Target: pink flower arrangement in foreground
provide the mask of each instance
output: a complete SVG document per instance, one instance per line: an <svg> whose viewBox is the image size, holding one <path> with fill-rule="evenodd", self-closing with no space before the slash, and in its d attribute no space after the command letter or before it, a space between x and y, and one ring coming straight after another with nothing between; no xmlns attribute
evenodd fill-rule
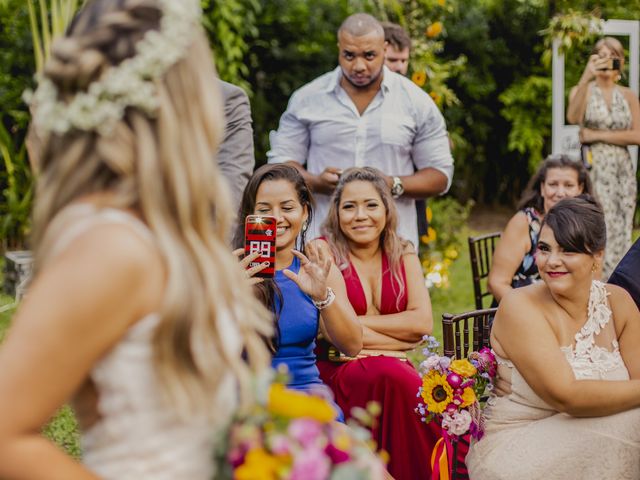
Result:
<svg viewBox="0 0 640 480"><path fill-rule="evenodd" d="M456 360L436 354L439 344L434 337L426 336L420 348L420 361L417 367L422 379L422 384L417 395L421 400L417 406L416 411L426 423L438 416L440 419L443 430L454 439L468 433L478 440L482 437L484 425L480 402L493 388L492 382L496 375L497 369L496 359L490 348L484 348L477 352L471 352L467 359Z"/></svg>
<svg viewBox="0 0 640 480"><path fill-rule="evenodd" d="M224 452L218 452L218 478L238 480L353 480L365 478L374 480L383 479L385 470L383 463L374 453L369 431L361 425L353 423L348 426L334 422L335 411L329 402L324 399L288 389L280 383L275 383L269 388L267 405L256 405L252 411L234 422L229 433L228 444ZM363 410L358 415L366 415L367 411Z"/></svg>

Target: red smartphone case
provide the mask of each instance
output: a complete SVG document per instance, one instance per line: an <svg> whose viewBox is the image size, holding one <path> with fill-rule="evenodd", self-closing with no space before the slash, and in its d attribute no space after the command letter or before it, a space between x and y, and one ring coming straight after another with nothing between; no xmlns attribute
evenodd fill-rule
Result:
<svg viewBox="0 0 640 480"><path fill-rule="evenodd" d="M276 231L276 218L271 216L255 215L247 215L245 222L245 255L249 255L257 251L260 251L260 256L250 263L247 268L252 268L268 260L269 266L256 274L255 277L272 278L275 273L275 253Z"/></svg>

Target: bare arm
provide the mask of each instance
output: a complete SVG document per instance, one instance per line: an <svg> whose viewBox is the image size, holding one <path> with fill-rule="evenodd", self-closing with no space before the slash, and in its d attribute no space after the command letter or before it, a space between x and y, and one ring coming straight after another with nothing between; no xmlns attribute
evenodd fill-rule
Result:
<svg viewBox="0 0 640 480"><path fill-rule="evenodd" d="M541 398L558 411L579 417L605 416L640 407L640 380L618 381L576 380L573 371L562 352L558 341L551 327L538 307L544 285L537 285L515 290L503 298L497 313L492 331L492 338L496 338L507 356L514 364L527 383Z"/></svg>
<svg viewBox="0 0 640 480"><path fill-rule="evenodd" d="M348 299L343 277L333 262L329 253L325 250L312 243L307 246L306 250L307 256L294 250L294 254L301 260L300 271L296 274L289 270L284 270L283 274L293 281L314 301L321 301L326 299L328 286L334 291L335 297L334 301L320 312L320 329L330 342L346 355L351 356L357 355L362 348L362 328Z"/></svg>
<svg viewBox="0 0 640 480"><path fill-rule="evenodd" d="M136 320L151 312L160 301L164 281L159 259L148 244L122 226L107 225L94 228L75 240L39 274L14 319L12 327L0 350L0 403L3 419L0 423L0 477L15 479L93 479L98 478L39 434L41 427L59 407L73 395L85 381L93 365L114 346Z"/></svg>
<svg viewBox="0 0 640 480"><path fill-rule="evenodd" d="M376 350L405 351L415 348L419 342L407 342L398 340L390 336L379 333L363 325L363 341L365 349Z"/></svg>
<svg viewBox="0 0 640 480"><path fill-rule="evenodd" d="M527 217L523 212L518 212L508 223L495 250L488 279L488 288L498 302L512 289L511 283L514 276L522 262L524 257L531 247Z"/></svg>
<svg viewBox="0 0 640 480"><path fill-rule="evenodd" d="M438 169L432 168L425 168L415 172L414 174L400 177L402 181L404 189L404 196L415 198L425 198L440 195L446 191L448 183L448 179L446 175ZM387 182L390 188L393 184L393 177L389 176Z"/></svg>
<svg viewBox="0 0 640 480"><path fill-rule="evenodd" d="M606 288L610 293L609 300L615 324L621 355L628 370L631 379L640 379L640 313L635 303L627 291L620 287L613 285L607 285Z"/></svg>
<svg viewBox="0 0 640 480"><path fill-rule="evenodd" d="M569 102L567 110L567 121L571 124L580 124L583 120L586 109L587 102L590 89L590 83L595 76L598 66L600 66L602 61L598 55L596 54L590 56L589 60L577 85L572 88L569 97Z"/></svg>
<svg viewBox="0 0 640 480"><path fill-rule="evenodd" d="M623 146L632 145L640 145L640 104L637 96L632 90L624 88L623 93L629 105L632 118L632 124L630 129L626 130L598 130L582 128L580 132L580 138L583 143L590 143L601 142Z"/></svg>
<svg viewBox="0 0 640 480"><path fill-rule="evenodd" d="M333 303L321 311L321 316L322 330L326 335L329 341L345 354L349 356L354 356L358 354L363 346L363 330L351 305L348 299L346 288L342 275L332 262L330 272L327 281L328 286L332 288L336 296L336 298Z"/></svg>
<svg viewBox="0 0 640 480"><path fill-rule="evenodd" d="M361 323L366 327L389 338L393 339L393 343L401 342L412 344L419 341L425 335L431 333L433 326L433 320L429 294L425 284L420 261L415 253L405 253L402 258L405 267L408 301L406 310L398 313L382 315L366 315L358 317ZM366 348L373 348L373 347L365 343ZM376 341L380 341L379 337Z"/></svg>

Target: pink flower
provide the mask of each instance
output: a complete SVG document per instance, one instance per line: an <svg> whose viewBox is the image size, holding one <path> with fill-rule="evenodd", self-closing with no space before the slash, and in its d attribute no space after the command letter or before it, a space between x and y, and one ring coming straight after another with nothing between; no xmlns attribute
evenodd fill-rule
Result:
<svg viewBox="0 0 640 480"><path fill-rule="evenodd" d="M445 412L442 417L442 427L450 433L450 434L458 436L466 434L469 430L472 418L470 413L466 410L461 410L452 414Z"/></svg>
<svg viewBox="0 0 640 480"><path fill-rule="evenodd" d="M325 452L330 459L333 464L338 464L350 461L350 456L348 452L340 449L331 443L330 443L325 447Z"/></svg>
<svg viewBox="0 0 640 480"><path fill-rule="evenodd" d="M314 420L306 418L298 418L291 422L288 428L289 435L301 444L305 449L313 445L321 437L322 431L322 425L318 422Z"/></svg>
<svg viewBox="0 0 640 480"><path fill-rule="evenodd" d="M325 455L323 451L317 448L309 448L302 451L296 455L294 461L290 475L290 480L326 480L329 478L331 465L329 458Z"/></svg>
<svg viewBox="0 0 640 480"><path fill-rule="evenodd" d="M287 455L291 452L291 448L290 441L285 435L274 435L270 440L270 444L271 450L274 454L279 455Z"/></svg>
<svg viewBox="0 0 640 480"><path fill-rule="evenodd" d="M452 372L447 375L447 380L450 386L455 389L459 388L462 384L463 380L461 376L454 372Z"/></svg>
<svg viewBox="0 0 640 480"><path fill-rule="evenodd" d="M495 377L496 374L497 364L495 356L491 349L487 347L483 347L480 351L471 353L470 358L477 361L478 366L478 370L482 373L487 372L491 377Z"/></svg>

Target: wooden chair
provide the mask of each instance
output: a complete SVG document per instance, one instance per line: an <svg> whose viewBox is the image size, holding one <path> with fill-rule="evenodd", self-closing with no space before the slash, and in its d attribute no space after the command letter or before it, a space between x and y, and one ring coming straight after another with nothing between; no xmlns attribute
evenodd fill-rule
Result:
<svg viewBox="0 0 640 480"><path fill-rule="evenodd" d="M501 232L495 232L468 238L468 241L474 293L475 307L479 310L485 308L483 301L484 297L492 295L488 290L487 281L494 251L498 240L501 236Z"/></svg>
<svg viewBox="0 0 640 480"><path fill-rule="evenodd" d="M477 351L484 347L490 346L490 320L495 314L497 308L490 308L488 309L475 310L455 315L444 312L442 319L443 333L443 350L444 355L460 359L467 358L469 351Z"/></svg>

